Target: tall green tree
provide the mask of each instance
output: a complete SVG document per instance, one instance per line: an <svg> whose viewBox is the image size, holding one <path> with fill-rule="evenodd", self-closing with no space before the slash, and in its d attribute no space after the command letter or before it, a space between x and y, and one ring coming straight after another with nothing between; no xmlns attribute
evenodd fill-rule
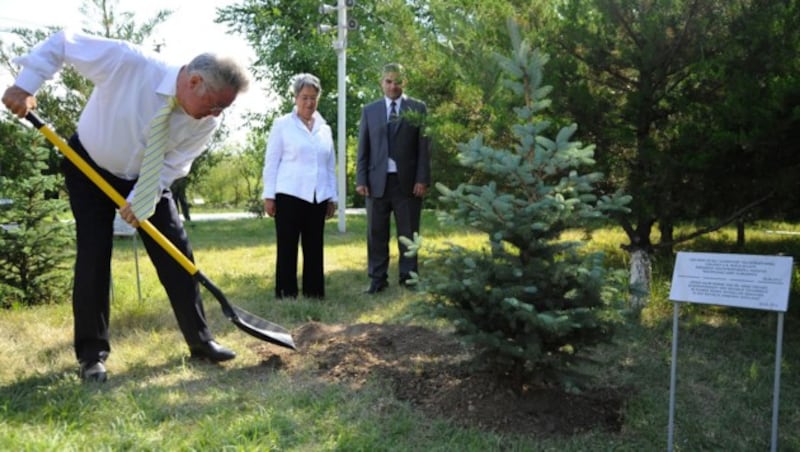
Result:
<svg viewBox="0 0 800 452"><path fill-rule="evenodd" d="M675 140L675 150L703 148L713 150L714 158L703 171L693 174L692 180L699 180L697 195L702 212L718 217L729 217L731 210L743 208L754 199L765 199L750 212L748 218L797 219L800 182L796 176L800 163L796 148L800 133L800 72L800 1L758 0L744 4L740 14L730 22L731 40L717 65L720 78L725 81L719 97L686 113L694 119L681 127L679 140Z"/></svg>
<svg viewBox="0 0 800 452"><path fill-rule="evenodd" d="M759 51L757 46L744 45L737 24L748 19L758 1L683 0L656 2L641 0L577 0L561 2L559 9L563 24L554 40L567 58L559 58L557 78L563 87L561 100L582 124L587 124L587 135L600 146L598 157L612 184L633 195L632 213L618 218L630 241L624 246L631 254L631 282L649 293L650 265L653 255L659 248L670 252L675 243L719 227L737 218L768 197L753 184L733 196L711 190L721 180L734 181L738 176L720 177L729 167L735 167L765 151L736 156L729 140L722 146L719 138L739 131L726 129L707 113L720 111L715 105L723 104L731 92L731 48L750 56ZM705 225L681 238L672 237L675 222L709 214L708 205L714 205L712 212L723 219L712 226ZM661 241L654 243L650 235L656 225L661 233ZM646 302L646 297L633 297L638 306ZM777 15L761 25L777 24ZM758 28L751 28L746 37L758 32Z"/></svg>

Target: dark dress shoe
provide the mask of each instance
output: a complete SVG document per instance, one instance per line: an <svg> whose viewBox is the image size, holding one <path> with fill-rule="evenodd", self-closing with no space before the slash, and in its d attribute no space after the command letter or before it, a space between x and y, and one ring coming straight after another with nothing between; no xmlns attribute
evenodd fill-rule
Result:
<svg viewBox="0 0 800 452"><path fill-rule="evenodd" d="M80 368L80 377L83 381L90 382L97 382L101 383L107 381L107 374L106 369L103 363L99 361L88 363L81 363Z"/></svg>
<svg viewBox="0 0 800 452"><path fill-rule="evenodd" d="M370 294L375 294L383 291L388 288L389 284L387 280L373 280L367 290L365 290L365 293Z"/></svg>
<svg viewBox="0 0 800 452"><path fill-rule="evenodd" d="M213 362L220 362L230 360L236 357L235 352L222 346L213 340L200 344L190 346L191 358L206 359Z"/></svg>

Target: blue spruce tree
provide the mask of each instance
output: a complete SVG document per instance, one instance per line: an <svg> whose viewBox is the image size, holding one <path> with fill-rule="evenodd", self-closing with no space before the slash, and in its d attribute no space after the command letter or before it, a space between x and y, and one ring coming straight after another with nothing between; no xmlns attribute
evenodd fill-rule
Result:
<svg viewBox="0 0 800 452"><path fill-rule="evenodd" d="M582 350L611 337L614 323L621 319L621 312L612 301L616 281L622 281L624 277L615 278L604 267L602 254L583 251L581 242L563 240L562 233L606 219L607 212L624 209L630 198L619 194L600 196L596 185L604 179L601 173L580 171L593 165L594 148L571 140L577 125L562 128L552 140L543 134L551 124L540 116L550 104L547 96L552 88L542 85L543 68L548 58L520 39L516 29L511 26L513 53L509 56L496 56L506 76L503 82L520 105L514 109L518 122L512 125L513 145L511 149L497 149L487 145L480 135L459 148L459 162L471 170L472 180L486 183L463 183L453 190L437 184L446 211L440 214L441 220L461 224L488 234L488 246L479 251L451 245L445 249L431 250L431 259L426 259L426 273L431 278L420 282L430 295L437 315L452 321L457 334L479 350L478 360L507 377L520 389L534 382L561 383L573 388L581 386L575 364ZM419 238L412 244L412 249L418 248Z"/></svg>

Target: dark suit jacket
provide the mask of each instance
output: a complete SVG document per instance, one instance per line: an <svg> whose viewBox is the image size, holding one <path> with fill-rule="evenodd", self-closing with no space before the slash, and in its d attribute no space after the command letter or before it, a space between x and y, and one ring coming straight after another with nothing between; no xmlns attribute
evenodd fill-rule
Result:
<svg viewBox="0 0 800 452"><path fill-rule="evenodd" d="M399 113L399 122L394 131L393 144L397 157L395 161L397 165L398 180L402 191L409 196L413 196L413 189L415 182L430 185L430 156L429 141L417 120L412 121L407 116L408 112L415 112L423 116L427 114L426 105L422 102L403 95ZM385 99L382 98L363 107L360 122L356 174L356 184L368 186L371 197L382 197L385 189L388 159L387 113Z"/></svg>

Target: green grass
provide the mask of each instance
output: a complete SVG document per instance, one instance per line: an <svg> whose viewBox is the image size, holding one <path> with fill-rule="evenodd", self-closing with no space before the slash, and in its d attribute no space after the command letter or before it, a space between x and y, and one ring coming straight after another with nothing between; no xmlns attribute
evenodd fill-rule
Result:
<svg viewBox="0 0 800 452"><path fill-rule="evenodd" d="M0 450L168 450L427 451L546 450L561 451L642 451L666 449L673 304L666 300L671 276L671 262L654 266L653 301L640 318L618 334L614 343L597 349L596 385L626 388L629 395L624 411L624 426L620 433L591 432L566 438L523 438L497 435L456 427L443 420L425 418L375 384L356 391L303 376L291 378L280 372L266 372L252 346L259 342L239 331L225 319L212 295L204 292L207 315L219 341L237 350L239 358L220 367L190 361L165 295L139 242L138 246L142 301L138 300L133 240L117 239L113 264L112 353L107 363L111 379L104 385L84 385L78 380L72 342L72 315L69 303L0 312ZM737 451L768 450L770 437L776 321L775 313L688 304L681 309L675 451L718 450ZM275 246L273 222L268 218L194 223L189 227L198 267L237 305L291 329L309 321L350 324L366 322L409 323L438 327L437 323L419 314L417 297L394 287L377 298L361 294L367 284L364 216L350 216L346 233L338 233L336 218L328 222L326 240L326 301L276 301L272 295ZM798 279L795 274L783 346L779 447L783 450L800 450L800 342L797 311ZM789 224L757 224L749 228L747 249L736 251L734 231L724 230L681 247L688 250L800 255L800 242L796 237L765 233L769 229L795 230ZM481 246L484 236L441 225L426 211L422 232L427 243L453 241L466 246ZM616 229L596 230L588 247L606 251L613 264L627 266L626 256L618 249L624 238Z"/></svg>

